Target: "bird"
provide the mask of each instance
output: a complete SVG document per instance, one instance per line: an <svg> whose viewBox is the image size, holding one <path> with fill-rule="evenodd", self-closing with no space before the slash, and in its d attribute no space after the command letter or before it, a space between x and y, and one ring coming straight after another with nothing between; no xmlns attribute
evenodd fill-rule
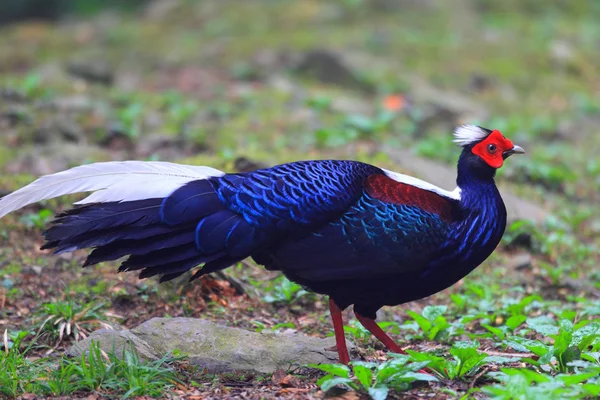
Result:
<svg viewBox="0 0 600 400"><path fill-rule="evenodd" d="M353 160L313 160L293 162L247 172L228 173L206 166L196 166L157 161L119 161L92 163L42 177L0 199L0 217L33 203L68 194L92 192L68 210L58 215L43 234L45 241L41 249L53 249L56 254L91 248L83 267L124 258L117 271L139 271L139 278L159 277L160 282L168 281L198 266L190 280L227 268L249 257L268 270L280 271L290 280L315 293L328 296L339 362L347 365L350 360L344 335L342 311L352 306L357 320L391 352L402 353L403 349L376 324L377 311L384 306L395 306L430 296L453 285L485 261L499 244L506 228L507 211L495 182L496 172L509 156L526 152L498 131L466 123L454 129L454 142L462 149L458 158L456 188L450 191L410 176Z"/></svg>

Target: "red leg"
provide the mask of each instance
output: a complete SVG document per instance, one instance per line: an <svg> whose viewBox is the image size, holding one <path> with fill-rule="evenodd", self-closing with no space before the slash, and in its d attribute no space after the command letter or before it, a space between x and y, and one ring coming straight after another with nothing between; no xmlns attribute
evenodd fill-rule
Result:
<svg viewBox="0 0 600 400"><path fill-rule="evenodd" d="M378 325L374 320L363 316L355 312L355 316L363 326L385 345L388 350L394 353L408 354L398 346ZM428 369L426 368L419 371L421 373L429 374Z"/></svg>
<svg viewBox="0 0 600 400"><path fill-rule="evenodd" d="M378 325L374 320L363 316L355 312L355 315L361 324L379 340L383 343L388 350L395 353L406 354L406 352L401 349Z"/></svg>
<svg viewBox="0 0 600 400"><path fill-rule="evenodd" d="M330 312L334 328L337 349L339 357L339 362L346 365L349 363L349 355L346 344L343 326L343 322L342 313L339 307L335 303L333 299L329 299Z"/></svg>

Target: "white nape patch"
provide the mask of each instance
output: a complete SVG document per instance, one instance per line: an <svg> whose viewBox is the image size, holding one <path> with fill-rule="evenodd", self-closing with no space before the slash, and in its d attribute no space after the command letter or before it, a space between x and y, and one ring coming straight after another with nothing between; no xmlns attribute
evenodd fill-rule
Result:
<svg viewBox="0 0 600 400"><path fill-rule="evenodd" d="M217 176L223 176L225 173L216 169L204 166L193 166L162 162L122 161L124 162L107 162L85 165L42 177L30 184L0 199L0 218L11 212L30 204L64 195L85 192L95 192L75 204L84 204L100 202L113 202L130 201L166 197L178 188L191 181Z"/></svg>
<svg viewBox="0 0 600 400"><path fill-rule="evenodd" d="M465 124L467 125L462 125L456 128L454 132L454 142L460 146L464 147L476 142L480 141L486 138L490 134L487 131L477 126L469 124Z"/></svg>
<svg viewBox="0 0 600 400"><path fill-rule="evenodd" d="M452 191L448 191L438 187L432 184L416 178L406 175L388 170L382 169L387 176L395 181L403 183L436 193L442 196L459 201L461 200L461 190L458 186Z"/></svg>

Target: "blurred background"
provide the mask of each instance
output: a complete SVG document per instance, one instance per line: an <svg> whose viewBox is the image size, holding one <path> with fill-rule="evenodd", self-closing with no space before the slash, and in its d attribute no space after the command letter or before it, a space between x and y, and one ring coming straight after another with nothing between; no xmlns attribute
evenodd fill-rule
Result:
<svg viewBox="0 0 600 400"><path fill-rule="evenodd" d="M597 123L600 118L600 83L598 77L600 34L600 4L592 1L521 1L461 0L450 3L441 0L245 1L134 0L129 1L41 0L7 0L0 3L0 122L2 130L0 165L6 172L39 175L91 160L132 158L173 160L187 158L237 170L299 158L324 157L365 158L402 165L388 150L408 148L413 155L452 164L457 152L448 135L456 124L469 121L500 130L530 151L527 160L515 160L501 174L511 183L532 183L540 201L546 199L546 191L593 198L599 187Z"/></svg>
<svg viewBox="0 0 600 400"><path fill-rule="evenodd" d="M600 137L597 130L600 119L600 23L600 1L480 0L364 0L322 1L262 0L145 0L125 1L45 0L7 0L0 2L0 194L8 192L38 176L92 161L135 159L167 160L209 165L229 171L252 169L298 159L323 158L354 158L422 177L446 188L452 188L458 151L449 134L457 124L468 122L499 130L528 151L527 156L513 159L498 173L501 187L529 201L511 207L508 214L531 220L514 226L506 239L535 252L545 248L551 268L558 267L565 247L572 248L572 242L597 243L600 230ZM561 238L552 240L538 229L547 229ZM33 216L42 223L49 214Z"/></svg>
<svg viewBox="0 0 600 400"><path fill-rule="evenodd" d="M126 159L175 161L210 166L228 171L242 171L299 159L350 158L418 176L448 189L453 189L458 148L452 143L451 131L459 123L474 123L500 131L528 151L526 156L511 158L499 172L498 180L507 202L511 219L500 250L466 280L441 295L386 311L385 321L402 321L406 307L419 312L425 304L450 304L452 325L466 315L482 315L481 323L501 325L514 311L511 305L524 296L520 313L569 316L599 315L600 177L600 1L568 0L200 0L1 0L0 5L0 196L32 181L34 177L88 162ZM204 277L201 285L161 286L154 280L138 281L135 274L116 274L114 263L81 270L85 252L55 257L39 251L43 227L53 214L67 207L73 199L57 199L14 213L0 221L0 325L22 330L31 325L30 315L38 312L43 302L95 310L88 320L111 320L129 328L153 316L192 316L227 320L227 324L258 330L283 326L316 335L331 333L323 302L287 280L252 265L237 266L216 278ZM480 322L451 331L454 338Z"/></svg>

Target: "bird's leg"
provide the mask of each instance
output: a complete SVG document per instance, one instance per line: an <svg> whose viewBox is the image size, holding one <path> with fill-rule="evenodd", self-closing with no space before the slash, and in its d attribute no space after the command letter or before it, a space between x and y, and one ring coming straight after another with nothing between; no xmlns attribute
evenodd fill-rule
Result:
<svg viewBox="0 0 600 400"><path fill-rule="evenodd" d="M346 344L343 325L343 321L342 312L332 299L330 297L329 302L330 312L334 328L335 337L337 350L339 357L339 362L346 365L349 363L349 355Z"/></svg>
<svg viewBox="0 0 600 400"><path fill-rule="evenodd" d="M355 312L355 316L364 327L376 337L379 341L383 343L388 350L394 353L405 354L407 353L399 347L378 325L374 320L363 316Z"/></svg>
<svg viewBox="0 0 600 400"><path fill-rule="evenodd" d="M380 341L385 345L388 350L394 353L402 354L406 355L407 353L398 346L378 325L375 320L365 317L361 315L355 311L355 315L359 322ZM431 375L429 368L425 368L418 371L420 373Z"/></svg>

